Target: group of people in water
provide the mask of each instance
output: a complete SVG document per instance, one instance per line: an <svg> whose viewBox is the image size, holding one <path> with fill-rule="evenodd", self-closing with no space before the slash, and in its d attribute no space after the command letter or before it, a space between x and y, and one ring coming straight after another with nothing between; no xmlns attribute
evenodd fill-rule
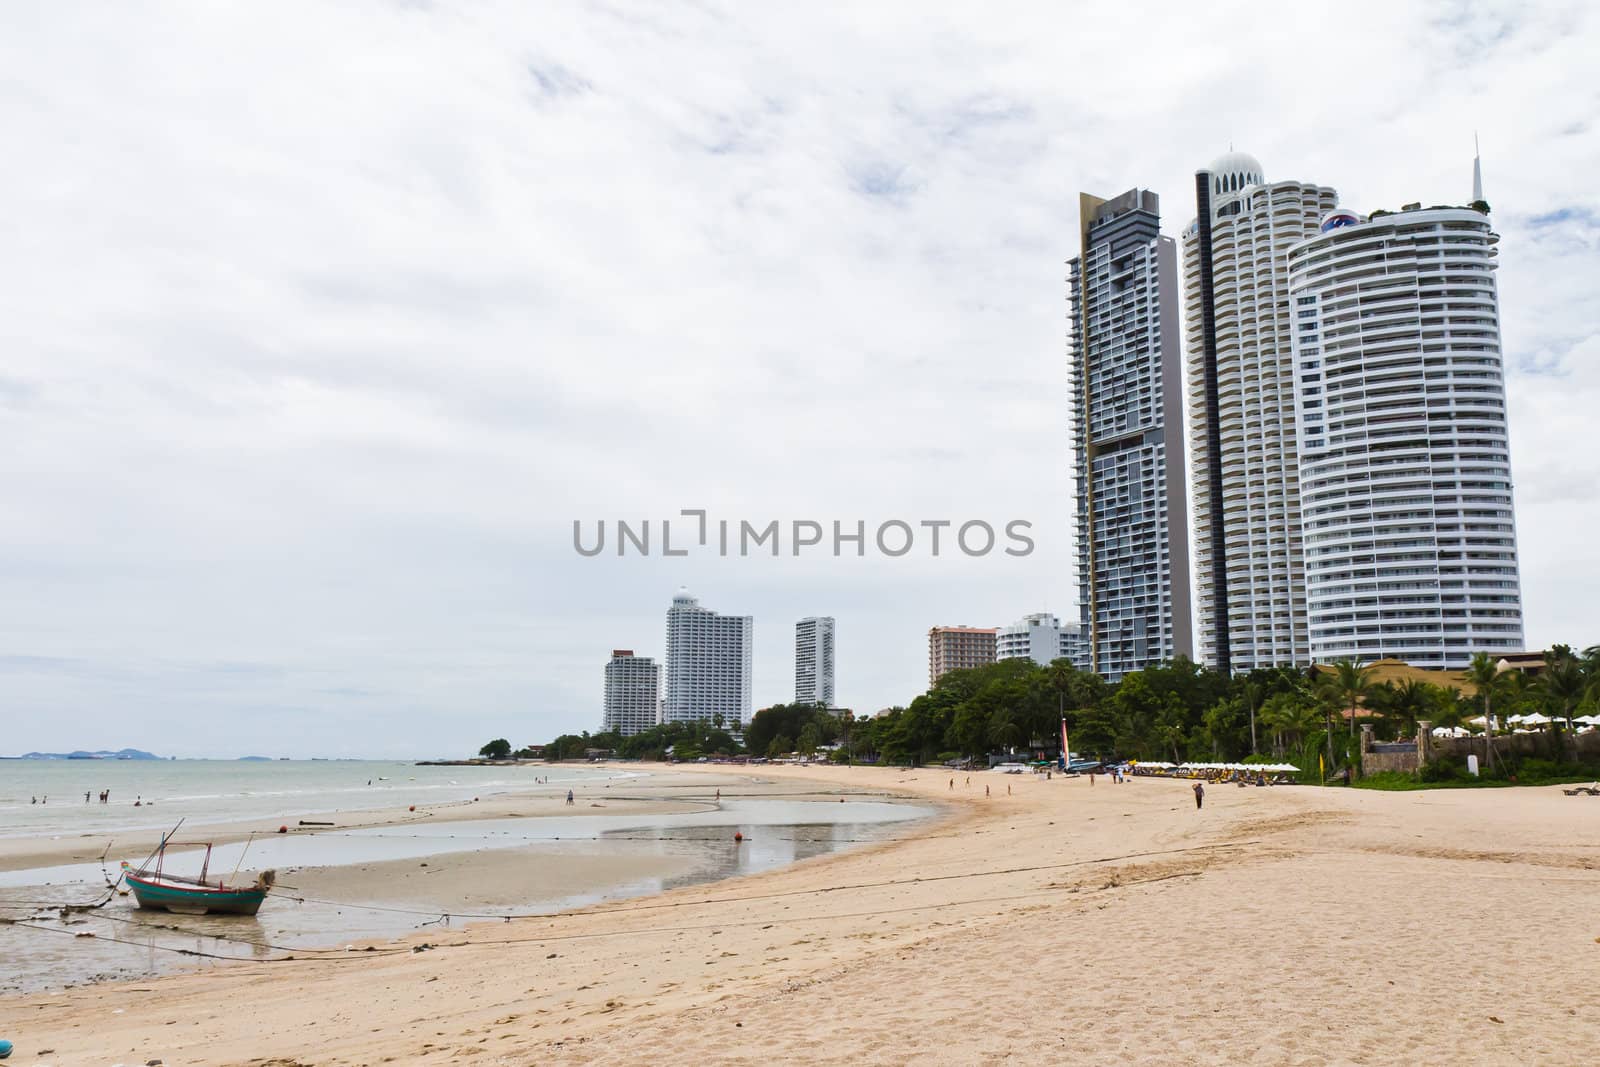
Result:
<svg viewBox="0 0 1600 1067"><path fill-rule="evenodd" d="M98 795L99 804L109 804L110 789L100 791ZM47 804L49 796L45 794L42 798L36 795L31 797L30 804ZM84 804L91 803L91 792L87 790L84 794ZM134 806L142 806L142 797L136 799Z"/></svg>

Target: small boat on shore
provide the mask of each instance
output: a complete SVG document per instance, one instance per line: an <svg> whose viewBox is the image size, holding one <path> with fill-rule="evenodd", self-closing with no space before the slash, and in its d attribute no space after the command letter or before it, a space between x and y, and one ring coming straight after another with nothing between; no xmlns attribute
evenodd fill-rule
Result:
<svg viewBox="0 0 1600 1067"><path fill-rule="evenodd" d="M122 875L142 909L164 909L170 912L189 915L222 914L255 916L276 880L275 870L267 870L258 875L253 884L240 886L207 879L213 844L207 843L199 877L172 874L164 870L165 853L171 837L166 834L154 853L137 870L125 860L122 864Z"/></svg>

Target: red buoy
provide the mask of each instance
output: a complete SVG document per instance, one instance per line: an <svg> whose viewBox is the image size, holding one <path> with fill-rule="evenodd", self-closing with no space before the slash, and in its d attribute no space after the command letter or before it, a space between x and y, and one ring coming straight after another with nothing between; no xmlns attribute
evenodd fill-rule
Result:
<svg viewBox="0 0 1600 1067"><path fill-rule="evenodd" d="M742 832L736 832L733 839L737 842L742 842L743 839Z"/></svg>
<svg viewBox="0 0 1600 1067"><path fill-rule="evenodd" d="M409 811L413 812L416 810L415 805L411 805L408 809Z"/></svg>
<svg viewBox="0 0 1600 1067"><path fill-rule="evenodd" d="M277 832L281 834L287 834L287 826L281 824Z"/></svg>

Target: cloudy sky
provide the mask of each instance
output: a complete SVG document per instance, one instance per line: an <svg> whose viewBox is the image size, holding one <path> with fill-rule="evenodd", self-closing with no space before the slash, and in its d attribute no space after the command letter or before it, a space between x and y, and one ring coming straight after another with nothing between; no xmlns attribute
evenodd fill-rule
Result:
<svg viewBox="0 0 1600 1067"><path fill-rule="evenodd" d="M756 616L756 706L792 697L792 622L811 613L838 617L839 702L865 711L908 700L925 685L927 626L1002 624L1037 609L1072 616L1063 264L1075 251L1077 193L1156 189L1174 236L1193 214L1191 172L1232 145L1261 159L1268 176L1333 184L1356 210L1466 200L1475 130L1497 227L1529 645L1597 643L1600 360L1599 18L1587 3L1278 5L1000 4L346 3L263 5L13 3L0 8L0 288L0 752L133 745L176 755L459 755L498 735L523 743L598 724L602 666L613 646L661 655L667 602L683 583L713 609ZM737 521L1030 520L1038 548L1031 556L856 558L579 557L571 523L670 518L686 507Z"/></svg>

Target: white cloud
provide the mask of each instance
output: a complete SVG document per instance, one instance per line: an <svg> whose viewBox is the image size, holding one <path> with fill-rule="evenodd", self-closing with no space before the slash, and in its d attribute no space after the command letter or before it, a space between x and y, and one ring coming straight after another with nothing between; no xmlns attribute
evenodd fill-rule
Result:
<svg viewBox="0 0 1600 1067"><path fill-rule="evenodd" d="M1455 5L1434 18L1377 2L1322 9L1135 5L928 11L925 5L759 10L743 6L369 4L73 12L59 5L0 10L0 119L8 132L0 346L0 693L12 748L134 744L174 753L268 751L298 721L292 752L461 752L498 733L528 740L597 723L601 665L613 645L660 653L668 597L685 580L714 608L757 615L757 701L790 696L792 621L819 612L840 617L840 698L866 710L910 698L923 682L927 625L1005 622L1034 609L1072 615L1064 366L1064 262L1075 250L1077 192L1156 188L1174 234L1192 214L1191 172L1233 143L1261 158L1270 174L1332 183L1357 208L1464 199L1475 129L1503 242L1501 273L1530 642L1591 643L1582 610L1600 574L1584 550L1600 465L1586 445L1596 348L1596 96L1588 70L1600 33L1586 5ZM1031 518L1040 550L1027 560L579 560L569 546L571 519L662 517L698 505L730 518ZM224 736L197 739L183 725L201 708L237 724Z"/></svg>

